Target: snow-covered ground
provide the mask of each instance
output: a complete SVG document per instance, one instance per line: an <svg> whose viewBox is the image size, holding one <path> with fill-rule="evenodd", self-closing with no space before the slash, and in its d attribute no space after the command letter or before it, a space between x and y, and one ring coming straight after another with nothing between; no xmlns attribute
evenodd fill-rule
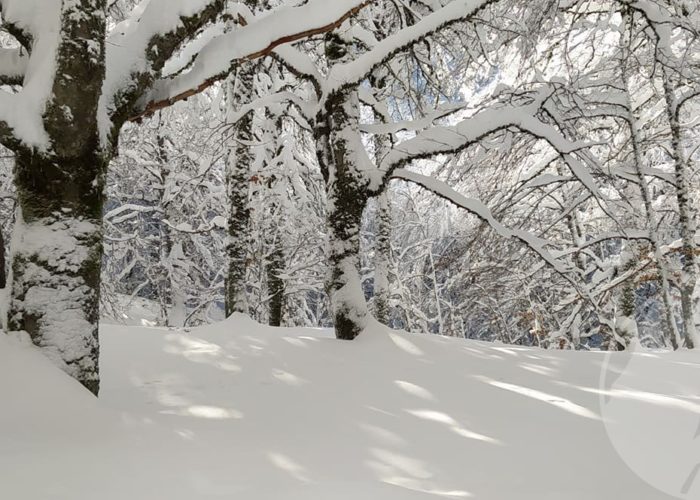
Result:
<svg viewBox="0 0 700 500"><path fill-rule="evenodd" d="M691 352L623 354L545 351L388 331L375 325L354 342L336 341L324 330L267 328L239 316L212 326L184 331L104 324L102 331L102 393L98 400L56 369L33 348L19 339L0 335L0 500L139 500L258 499L359 500L457 498L492 500L641 500L700 497L700 479L693 476L700 463L700 355Z"/></svg>

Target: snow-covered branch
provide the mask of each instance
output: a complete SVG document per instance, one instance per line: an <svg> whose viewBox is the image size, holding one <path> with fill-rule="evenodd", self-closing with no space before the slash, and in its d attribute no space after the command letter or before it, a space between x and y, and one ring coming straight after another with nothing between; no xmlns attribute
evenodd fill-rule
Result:
<svg viewBox="0 0 700 500"><path fill-rule="evenodd" d="M309 121L313 118L314 101L310 102L289 91L282 91L263 96L255 100L250 103L240 107L237 111L228 116L227 121L230 123L235 123L248 113L257 109L281 103L287 102L293 104L299 111L304 118Z"/></svg>
<svg viewBox="0 0 700 500"><path fill-rule="evenodd" d="M396 169L392 175L392 179L397 179L407 181L420 186L432 192L436 195L454 204L478 217L485 222L501 236L506 238L512 236L512 232L495 219L487 206L477 199L466 197L438 179L404 169Z"/></svg>
<svg viewBox="0 0 700 500"><path fill-rule="evenodd" d="M191 70L183 74L159 80L141 102L140 110L132 115L130 119L137 119L201 92L226 76L233 65L240 61L256 59L271 54L279 46L329 31L337 27L367 4L367 0L336 0L330 4L325 0L311 0L305 4L297 7L282 7L232 32L214 38L201 49L193 61Z"/></svg>
<svg viewBox="0 0 700 500"><path fill-rule="evenodd" d="M130 17L118 24L107 39L106 50L106 72L100 104L101 132L104 138L111 132L114 125L118 126L132 114L137 102L159 77L167 61L187 40L195 37L199 30L214 20L224 10L225 0L153 0L140 3L132 12Z"/></svg>
<svg viewBox="0 0 700 500"><path fill-rule="evenodd" d="M545 248L547 242L526 231L520 230L514 230L507 228L495 219L488 208L478 200L464 196L440 180L403 169L398 169L393 172L392 178L408 181L418 185L432 192L438 196L475 215L485 222L501 236L505 238L514 238L522 242L535 252L549 265L558 272L563 275L569 271L568 267L558 260L549 252Z"/></svg>
<svg viewBox="0 0 700 500"><path fill-rule="evenodd" d="M329 73L326 84L325 96L328 97L349 86L354 86L363 80L376 68L397 54L418 43L433 34L457 22L467 20L488 5L493 3L497 0L453 0L445 6L428 15L415 24L404 28L377 43L372 49L350 62L334 66Z"/></svg>
<svg viewBox="0 0 700 500"><path fill-rule="evenodd" d="M413 160L432 157L441 154L456 153L479 141L490 134L513 127L537 137L545 140L564 157L575 175L591 189L595 191L591 176L580 162L572 157L572 153L586 147L587 143L569 141L554 127L538 119L536 115L549 94L547 87L539 90L528 103L520 105L493 105L471 117L465 119L455 125L434 127L418 134L413 138L396 145L392 151L388 153L379 166L386 176L391 176L392 171L409 163Z"/></svg>

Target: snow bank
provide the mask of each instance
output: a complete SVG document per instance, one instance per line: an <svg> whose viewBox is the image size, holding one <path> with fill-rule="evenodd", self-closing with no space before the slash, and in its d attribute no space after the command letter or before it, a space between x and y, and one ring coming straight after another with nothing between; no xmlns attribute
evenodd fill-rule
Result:
<svg viewBox="0 0 700 500"><path fill-rule="evenodd" d="M265 328L240 315L222 323L189 331L104 325L102 337L102 396L96 400L27 345L0 335L0 498L31 500L250 499L417 499L448 498L562 500L699 498L700 481L690 477L698 461L700 357L696 352L619 354L547 351L390 332L375 324L354 342L335 341L328 330Z"/></svg>

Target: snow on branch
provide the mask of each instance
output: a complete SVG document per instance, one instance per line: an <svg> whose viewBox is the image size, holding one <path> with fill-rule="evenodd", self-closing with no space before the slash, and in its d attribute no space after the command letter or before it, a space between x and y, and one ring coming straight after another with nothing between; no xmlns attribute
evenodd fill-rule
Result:
<svg viewBox="0 0 700 500"><path fill-rule="evenodd" d="M227 119L227 123L235 123L249 113L258 109L271 106L275 104L285 103L290 103L298 109L304 119L311 121L313 117L313 111L315 108L315 101L309 101L292 92L286 91L282 91L263 96L241 107L236 112L231 114Z"/></svg>
<svg viewBox="0 0 700 500"><path fill-rule="evenodd" d="M324 94L328 97L349 86L353 86L365 79L375 68L389 60L395 55L423 40L429 36L457 22L466 20L497 0L453 0L445 6L428 15L412 26L408 26L380 41L370 50L349 63L334 66L329 73Z"/></svg>
<svg viewBox="0 0 700 500"><path fill-rule="evenodd" d="M317 94L321 95L322 91L321 86L322 77L312 59L306 54L298 50L290 44L283 44L274 49L271 54L276 60L282 64L292 73L299 78L309 80L313 85ZM246 26L255 19L255 15L245 3L236 3L231 7L230 14L237 19L241 26Z"/></svg>
<svg viewBox="0 0 700 500"><path fill-rule="evenodd" d="M571 270L544 248L548 242L526 231L509 229L496 220L489 209L483 203L478 200L464 196L440 180L403 169L397 169L392 173L392 178L411 182L428 190L458 207L468 211L485 222L501 236L507 238L516 238L538 254L545 262L562 275L566 275Z"/></svg>
<svg viewBox="0 0 700 500"><path fill-rule="evenodd" d="M0 0L0 15L2 15L2 28L16 39L26 50L30 51L32 47L32 43L41 30L42 24L48 21L47 16L59 11L60 7L60 1L56 0ZM41 11L42 16L35 16L37 11Z"/></svg>
<svg viewBox="0 0 700 500"><path fill-rule="evenodd" d="M507 238L512 237L513 233L494 218L490 210L479 200L462 195L446 184L438 179L404 169L396 169L392 175L392 179L397 179L407 181L420 186L432 192L438 196L466 210L475 215L488 224L501 236Z"/></svg>
<svg viewBox="0 0 700 500"><path fill-rule="evenodd" d="M394 134L404 131L418 131L423 130L429 127L436 121L444 118L457 112L466 109L467 103L458 103L440 107L432 112L426 112L424 116L419 119L385 123L360 124L360 130L365 133L378 134Z"/></svg>
<svg viewBox="0 0 700 500"><path fill-rule="evenodd" d="M26 146L44 149L48 147L49 140L42 121L42 115L47 101L51 95L56 67L57 52L60 41L61 2L57 0L44 1L32 0L2 0L0 4L3 28L13 35L24 48L26 56L14 55L9 52L3 52L0 72L5 76L14 74L16 84L21 77L22 88L16 93L0 91L0 141L7 146L22 144Z"/></svg>
<svg viewBox="0 0 700 500"><path fill-rule="evenodd" d="M305 4L295 7L282 7L262 17L257 17L248 24L232 32L214 38L202 48L194 59L190 71L173 77L159 80L143 101L140 110L129 118L135 120L201 92L226 76L234 64L240 61L251 60L271 54L279 46L329 31L336 28L366 5L369 0L311 0Z"/></svg>
<svg viewBox="0 0 700 500"><path fill-rule="evenodd" d="M117 121L126 119L141 96L160 76L166 63L177 49L197 34L199 30L215 19L225 8L225 0L152 0L139 3L128 18L117 25L108 37L106 45L106 72L100 104L101 133L103 138L110 134L115 116Z"/></svg>
<svg viewBox="0 0 700 500"><path fill-rule="evenodd" d="M592 193L596 194L597 190L592 177L583 164L571 154L590 145L585 142L574 142L567 139L554 127L538 119L536 115L550 94L550 88L545 86L532 95L529 103L518 105L494 105L452 126L437 126L420 133L413 138L398 144L383 160L380 167L389 177L394 169L399 168L417 159L432 157L441 154L456 153L477 142L490 134L513 127L545 140L564 158L572 172Z"/></svg>

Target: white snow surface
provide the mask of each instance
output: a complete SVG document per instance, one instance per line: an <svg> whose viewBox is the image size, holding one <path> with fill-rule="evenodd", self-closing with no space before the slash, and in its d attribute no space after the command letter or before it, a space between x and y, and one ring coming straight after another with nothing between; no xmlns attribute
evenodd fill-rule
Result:
<svg viewBox="0 0 700 500"><path fill-rule="evenodd" d="M98 400L56 368L25 340L0 334L0 498L30 500L281 499L421 499L454 498L542 500L669 499L698 462L700 355L694 352L634 354L540 350L391 331L373 323L355 342L336 341L328 330L266 327L240 315L221 323L192 330L174 330L116 325L102 325L102 391ZM700 498L700 478L675 498Z"/></svg>

